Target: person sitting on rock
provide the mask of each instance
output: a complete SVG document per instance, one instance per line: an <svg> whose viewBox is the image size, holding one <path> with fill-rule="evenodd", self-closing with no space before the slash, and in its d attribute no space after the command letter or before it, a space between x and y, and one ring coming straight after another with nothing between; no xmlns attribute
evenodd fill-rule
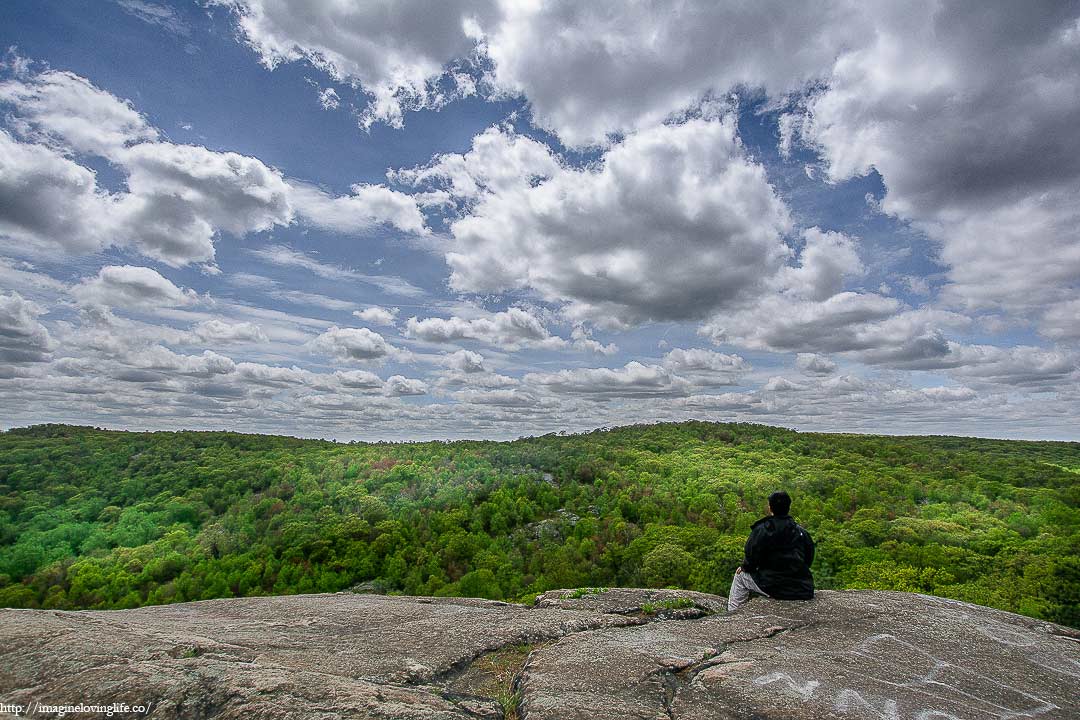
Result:
<svg viewBox="0 0 1080 720"><path fill-rule="evenodd" d="M768 496L769 515L755 522L745 546L745 558L741 566L737 569L731 585L728 601L728 612L733 611L747 602L754 593L781 600L807 600L813 598L814 584L810 567L814 559L815 546L810 534L789 516L791 499L787 492L779 491Z"/></svg>

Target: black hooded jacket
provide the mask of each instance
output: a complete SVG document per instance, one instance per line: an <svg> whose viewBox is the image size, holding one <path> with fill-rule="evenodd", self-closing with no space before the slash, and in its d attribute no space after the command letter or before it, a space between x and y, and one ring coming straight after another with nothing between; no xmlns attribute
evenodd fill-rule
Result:
<svg viewBox="0 0 1080 720"><path fill-rule="evenodd" d="M745 557L742 567L745 572L749 572L761 590L773 598L785 600L804 600L813 598L814 586L810 567L814 558L815 546L810 534L789 516L767 516L754 524L745 547Z"/></svg>

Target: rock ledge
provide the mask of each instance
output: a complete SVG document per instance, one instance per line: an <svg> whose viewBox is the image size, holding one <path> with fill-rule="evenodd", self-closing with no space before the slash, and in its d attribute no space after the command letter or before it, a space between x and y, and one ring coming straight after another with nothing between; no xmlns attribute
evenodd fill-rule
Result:
<svg viewBox="0 0 1080 720"><path fill-rule="evenodd" d="M878 720L1076 719L1080 711L1080 632L996 610L922 595L868 591L824 592L808 603L756 599L735 614L724 613L724 598L695 592L614 588L550 591L532 607L478 599L396 597L346 593L214 600L120 611L0 610L0 717L15 717L10 706L121 703L150 706L149 713L116 713L113 717L194 718L405 718L418 720L616 718L775 719L862 718ZM67 718L101 718L101 713L70 712Z"/></svg>

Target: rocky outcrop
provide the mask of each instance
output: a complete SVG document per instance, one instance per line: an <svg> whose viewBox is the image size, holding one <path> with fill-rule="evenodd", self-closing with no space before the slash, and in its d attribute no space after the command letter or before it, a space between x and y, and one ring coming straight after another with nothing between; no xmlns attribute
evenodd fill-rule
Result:
<svg viewBox="0 0 1080 720"><path fill-rule="evenodd" d="M335 594L216 600L119 611L66 611L0 610L0 717L16 717L16 709L36 706L34 717L57 717L51 707L80 704L150 706L147 713L118 712L112 717L197 718L408 718L438 720L473 718L696 718L948 720L1080 717L1080 632L1002 612L927 596L877 592L822 592L810 603L756 599L735 614L723 613L723 598L685 591L589 589L545 593L533 607L484 600ZM75 711L65 716L101 718L101 713Z"/></svg>

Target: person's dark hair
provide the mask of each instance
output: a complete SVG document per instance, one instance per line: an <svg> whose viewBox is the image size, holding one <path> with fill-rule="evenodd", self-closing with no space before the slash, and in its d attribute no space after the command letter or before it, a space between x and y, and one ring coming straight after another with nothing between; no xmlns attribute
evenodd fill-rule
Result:
<svg viewBox="0 0 1080 720"><path fill-rule="evenodd" d="M789 513L791 502L790 496L784 491L778 491L773 493L768 497L769 506L774 516L785 516Z"/></svg>

